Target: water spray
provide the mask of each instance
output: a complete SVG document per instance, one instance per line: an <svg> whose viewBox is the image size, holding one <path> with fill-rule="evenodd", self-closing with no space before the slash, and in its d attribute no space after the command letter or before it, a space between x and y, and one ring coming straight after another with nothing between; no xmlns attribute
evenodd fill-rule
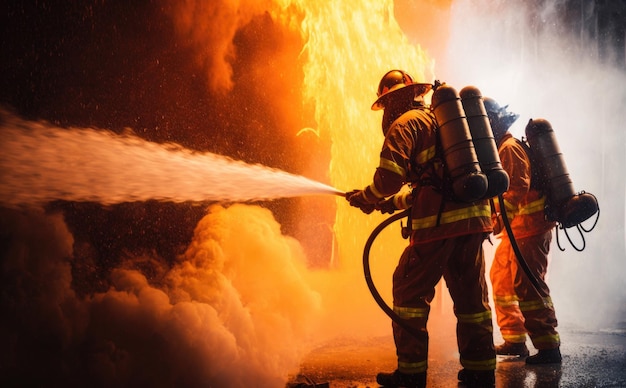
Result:
<svg viewBox="0 0 626 388"><path fill-rule="evenodd" d="M217 154L196 152L175 144L159 144L147 141L134 135L119 135L110 131L81 128L59 128L44 122L27 121L0 110L0 203L10 206L37 205L56 200L96 202L107 205L119 203L152 200L175 202L196 201L245 202L319 194L345 196L344 192L308 178L258 164L250 164Z"/></svg>

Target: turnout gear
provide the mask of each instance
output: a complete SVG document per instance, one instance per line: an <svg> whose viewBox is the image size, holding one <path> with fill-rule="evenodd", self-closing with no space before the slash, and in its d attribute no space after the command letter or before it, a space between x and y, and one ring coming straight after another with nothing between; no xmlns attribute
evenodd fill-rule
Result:
<svg viewBox="0 0 626 388"><path fill-rule="evenodd" d="M428 346L427 323L436 285L443 276L454 304L457 321L457 337L461 363L466 369L477 370L495 370L496 361L492 335L492 317L489 305L486 282L482 276L484 258L482 247L485 236L481 233L473 233L422 243L413 244L405 249L393 274L393 311L413 328L412 335L394 322L392 326L398 357L398 369L405 373L417 373L427 370Z"/></svg>
<svg viewBox="0 0 626 388"><path fill-rule="evenodd" d="M526 364L530 364L534 365L541 364L558 364L562 362L562 358L559 347L554 349L547 349L539 350L537 354L526 358Z"/></svg>
<svg viewBox="0 0 626 388"><path fill-rule="evenodd" d="M410 191L405 191L394 195L380 201L376 203L375 208L384 214L393 214L397 210L401 210L406 209L410 207L413 199Z"/></svg>
<svg viewBox="0 0 626 388"><path fill-rule="evenodd" d="M365 190L353 190L353 191L346 193L346 198L350 204L350 205L361 209L364 213L368 214L372 213L375 209L375 204L368 201Z"/></svg>
<svg viewBox="0 0 626 388"><path fill-rule="evenodd" d="M402 387L411 388L426 388L426 372L417 373L411 374L406 374L397 370L391 373L378 373L376 379L377 383L383 387L388 388L398 388Z"/></svg>
<svg viewBox="0 0 626 388"><path fill-rule="evenodd" d="M500 217L500 209L504 208L518 249L530 274L537 281L533 283L519 265L509 233L500 233L501 242L496 249L490 273L493 289L493 296L498 325L505 343L499 347L502 351L518 346L522 354L527 332L535 348L539 350L558 349L560 345L560 337L556 330L557 320L549 289L545 281L547 271L549 250L552 239L552 231L556 223L545 218L544 209L546 202L546 197L532 185L532 174L534 166L522 143L514 138L508 130L510 124L517 115L509 113L494 102L485 104L498 115L492 115L492 128L500 128L494 134L499 145L498 149L503 167L511 177L509 189L501 197L503 201L494 201L494 221ZM508 345L508 343L521 345Z"/></svg>
<svg viewBox="0 0 626 388"><path fill-rule="evenodd" d="M580 224L594 215L599 211L597 200L592 194L583 192L576 193L553 129L548 121L544 119L530 119L525 129L526 140L521 141L532 163L532 186L547 196L544 208L546 217L551 221L557 221L566 229ZM518 114L506 111L508 106L501 107L493 98L483 98L485 107L494 134L497 139L501 138L508 130L511 125L519 118Z"/></svg>
<svg viewBox="0 0 626 388"><path fill-rule="evenodd" d="M401 92L414 83L406 73L393 70L385 75L379 86L378 99L371 109L392 110L393 122L383 115L383 130L385 137L380 154L380 162L370 185L346 197L350 203L362 209L369 210L366 205L373 205L381 211L392 212L396 208L410 206L409 225L410 239L393 274L393 312L400 321L394 319L392 326L398 361L397 371L392 374L380 374L381 382L393 386L406 376L425 376L428 365L428 341L427 322L437 283L444 277L452 298L457 319L457 337L461 363L466 370L493 372L497 363L492 333L492 319L484 273L484 254L482 245L487 235L492 232L490 207L487 200L480 199L469 203L443 199L440 183L444 178L444 166L438 138L438 125L432 112L424 106L406 103L415 97L430 90L431 84L426 88L419 88L407 95ZM396 195L406 183L412 187L411 195L406 197L404 202Z"/></svg>
<svg viewBox="0 0 626 388"><path fill-rule="evenodd" d="M496 346L496 354L499 355L517 356L522 357L526 357L529 355L529 351L525 343L525 342L516 343L512 342L505 341L503 344Z"/></svg>
<svg viewBox="0 0 626 388"><path fill-rule="evenodd" d="M469 233L491 232L491 211L487 201L479 201L472 203L445 201L438 186L431 183L435 181L444 179L443 163L438 162L436 122L432 114L425 109L412 109L398 118L387 135L380 154L380 163L374 175L373 183L364 189L367 200L371 203L376 203L398 192L405 182L409 182L413 187L413 205L411 209L411 227L413 231L411 240L413 244L440 239L444 236L451 237Z"/></svg>
<svg viewBox="0 0 626 388"><path fill-rule="evenodd" d="M547 258L552 238L551 230L538 235L517 239L519 247L526 262L540 285L538 292L519 267L509 240L505 233L495 253L490 274L493 288L493 296L497 320L503 339L508 342L525 342L528 332L535 349L549 349L559 347L560 343L560 338L556 328L558 324L554 307L550 296L550 291L545 281L548 262Z"/></svg>
<svg viewBox="0 0 626 388"><path fill-rule="evenodd" d="M465 387L470 388L488 388L495 387L495 371L475 371L464 369L458 372L458 380L463 383Z"/></svg>
<svg viewBox="0 0 626 388"><path fill-rule="evenodd" d="M531 161L523 146L514 138L510 132L506 132L499 140L499 148L500 160L507 170L511 179L509 190L503 194L504 204L500 204L498 200L494 200L496 206L494 220L501 215L500 206L505 206L507 215L516 240L533 235L541 234L554 228L556 223L545 220L544 210L546 198L531 186L532 182L532 168Z"/></svg>

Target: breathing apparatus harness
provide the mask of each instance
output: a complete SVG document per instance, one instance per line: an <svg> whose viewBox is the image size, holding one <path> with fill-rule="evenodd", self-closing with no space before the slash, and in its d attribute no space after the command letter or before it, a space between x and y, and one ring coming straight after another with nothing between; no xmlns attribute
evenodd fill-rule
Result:
<svg viewBox="0 0 626 388"><path fill-rule="evenodd" d="M505 206L501 206L502 220L518 263L539 295L546 297L547 295L543 292L535 275L531 271L520 250L515 238L507 215ZM565 228L562 223L558 222L556 228L557 243L561 251L566 250L560 246L558 236L558 229L563 229L573 247L578 251L582 251L584 248L584 236L582 235L582 231L588 232L592 230L597 223L599 216L599 208L598 210L598 216L594 222L593 226L588 230L583 227L582 224L577 224L576 226L580 233L583 241L583 247L580 249L573 244ZM502 194L497 197L502 205L504 201ZM495 208L492 200L491 199L492 208Z"/></svg>
<svg viewBox="0 0 626 388"><path fill-rule="evenodd" d="M527 138L517 139L517 143L522 147L530 160L531 170L531 177L530 188L536 190L546 197L546 204L544 208L544 214L547 220L556 222L555 232L557 244L560 251L565 251L560 242L559 230L563 230L571 246L577 251L582 252L586 246L584 234L593 231L599 219L600 211L597 199L593 194L582 191L576 194L572 190L571 181L558 147L550 125L544 120L540 120L542 127L540 132L548 132L549 135L541 134L539 135L552 137L543 144L534 139L535 148L531 147ZM546 175L545 158L538 154L548 143L552 149L548 154L558 166L550 170L560 170L559 175L551 178ZM574 243L567 230L572 227L576 227L582 244L580 247ZM587 229L581 223L597 212L597 216L591 227ZM535 120L530 120L527 128L533 126ZM561 198L560 203L554 198L558 194Z"/></svg>
<svg viewBox="0 0 626 388"><path fill-rule="evenodd" d="M500 204L504 204L503 193L508 189L509 177L502 168L493 136L480 91L472 86L465 87L459 94L452 88L435 80L432 109L438 126L438 151L442 148L444 165L456 199L466 203L481 199L490 199L493 208L493 198L498 197ZM539 162L534 166L545 185L547 200L545 211L547 219L557 222L557 243L561 252L558 229L563 229L572 246L579 252L585 248L584 233L593 230L599 218L599 208L596 197L583 191L576 194L550 124L545 120L531 120L526 127L527 143L525 149L530 145ZM372 279L369 262L371 246L383 229L401 218L408 217L408 225L401 230L403 239L409 238L411 231L411 207L386 219L373 230L365 244L363 255L363 266L366 283L377 304L395 323L414 336L418 336L410 326L388 306L377 290ZM505 206L501 206L502 219L518 263L539 295L546 296L539 286L539 282L526 263L514 237L506 211ZM581 248L574 245L566 229L574 226L579 230L583 243ZM597 213L597 217L591 228L587 229L581 223Z"/></svg>
<svg viewBox="0 0 626 388"><path fill-rule="evenodd" d="M438 81L434 81L431 111L434 116L437 127L436 151L434 157L422 166L414 166L416 181L413 190L418 190L422 186L431 186L441 193L442 200L437 217L436 225L438 226L446 201L470 203L490 198L503 192L508 188L509 178L501 165L496 145L483 102L480 90L472 86L467 86L458 92L452 87ZM369 255L372 244L381 231L392 223L404 217L408 220L407 226L402 228L402 237L408 239L411 233L411 207L386 219L373 230L365 245L363 255L363 264L365 279L371 293L378 305L395 323L414 336L418 336L411 327L388 306L378 292L372 280L369 263ZM435 165L443 165L442 177L438 176Z"/></svg>
<svg viewBox="0 0 626 388"><path fill-rule="evenodd" d="M410 221L411 207L393 215L382 221L372 232L365 243L363 254L363 263L364 277L369 290L376 302L383 311L391 320L413 336L417 338L418 335L411 326L389 307L378 291L373 281L370 266L370 254L371 248L375 240L382 231L391 224L405 217L409 220L408 226L410 229ZM518 262L520 266L539 295L545 297L546 295L541 288L537 279L528 266L518 246L514 236L507 216L505 206L501 207L503 223ZM599 217L599 209L598 211L598 217L591 228L587 230L580 224L576 225L578 229L587 232L592 230L595 226ZM407 227L402 226L401 234L404 239L408 238L410 234ZM505 203L501 193L498 196L500 203ZM563 225L559 223L556 229L566 229ZM581 251L585 248L579 249L572 244L576 250ZM557 242L558 240L558 230L557 231Z"/></svg>
<svg viewBox="0 0 626 388"><path fill-rule="evenodd" d="M584 237L584 233L588 233L592 231L595 227L599 219L600 214L600 210L598 206L597 216L594 222L590 228L586 228L580 223L575 225L576 228L580 236L582 243L581 247L576 246L570 237L566 227L561 223L557 221L556 231L555 233L556 237L557 245L560 251L565 251L565 248L561 247L559 236L559 230L562 229L570 244L577 252L582 252L586 246L585 238ZM593 195L593 194L582 191L581 194L586 194Z"/></svg>
<svg viewBox="0 0 626 388"><path fill-rule="evenodd" d="M410 217L411 207L401 212L391 216L382 222L373 230L365 244L363 254L363 267L365 280L369 290L378 305L392 321L417 338L418 333L415 333L414 328L409 325L387 305L375 286L371 274L369 257L371 248L375 240L382 231L392 223L405 217ZM542 296L547 296L541 289L537 279L531 271L521 253L514 237L510 224L506 215L506 211L503 206L503 222L518 262L529 279L536 291ZM402 235L405 239L408 237L404 227L402 229ZM498 200L503 201L501 193Z"/></svg>
<svg viewBox="0 0 626 388"><path fill-rule="evenodd" d="M417 338L418 335L410 325L398 315L388 306L376 288L371 275L369 260L370 251L374 241L381 232L388 226L394 222L410 215L411 207L399 213L391 216L379 224L371 233L364 247L363 260L364 277L371 294L379 306L393 322L397 324L406 331ZM523 257L515 240L508 220L506 216L506 212L503 208L503 221L508 234L518 262L536 290L541 295L545 297L545 293L541 289L537 279L531 271ZM502 195L499 195L499 200L503 201ZM403 237L406 238L405 233L403 227Z"/></svg>

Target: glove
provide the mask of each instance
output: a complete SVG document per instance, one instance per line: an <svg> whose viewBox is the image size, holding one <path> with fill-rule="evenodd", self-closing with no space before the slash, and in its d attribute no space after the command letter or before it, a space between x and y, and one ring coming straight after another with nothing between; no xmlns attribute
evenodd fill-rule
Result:
<svg viewBox="0 0 626 388"><path fill-rule="evenodd" d="M346 199L350 204L350 205L358 208L366 214L372 213L375 209L375 204L368 202L363 191L364 190L353 190L353 191L346 193Z"/></svg>
<svg viewBox="0 0 626 388"><path fill-rule="evenodd" d="M377 203L376 202L375 208L384 214L392 214L398 209L395 204L394 201L394 196L382 200Z"/></svg>

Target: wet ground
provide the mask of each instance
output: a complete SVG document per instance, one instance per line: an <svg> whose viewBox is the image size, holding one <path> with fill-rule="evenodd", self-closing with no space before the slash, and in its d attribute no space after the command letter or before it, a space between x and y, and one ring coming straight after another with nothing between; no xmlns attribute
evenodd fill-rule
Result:
<svg viewBox="0 0 626 388"><path fill-rule="evenodd" d="M626 387L626 322L614 328L592 332L565 326L559 328L562 343L561 350L563 357L562 365L555 366L527 366L523 360L514 357L508 358L499 356L496 372L496 388L506 388L597 387ZM300 372L302 376L293 380L307 382L312 388L314 383L332 388L352 388L379 387L375 380L376 373L381 371L392 372L396 367L395 350L391 336L363 340L351 339L337 340L330 344L321 346L310 353L303 363ZM457 380L457 373L460 367L456 350L454 328L446 324L434 330L435 321L429 330L431 335L427 387L461 387ZM535 351L529 342L530 353L534 355ZM496 333L496 343L502 342Z"/></svg>

